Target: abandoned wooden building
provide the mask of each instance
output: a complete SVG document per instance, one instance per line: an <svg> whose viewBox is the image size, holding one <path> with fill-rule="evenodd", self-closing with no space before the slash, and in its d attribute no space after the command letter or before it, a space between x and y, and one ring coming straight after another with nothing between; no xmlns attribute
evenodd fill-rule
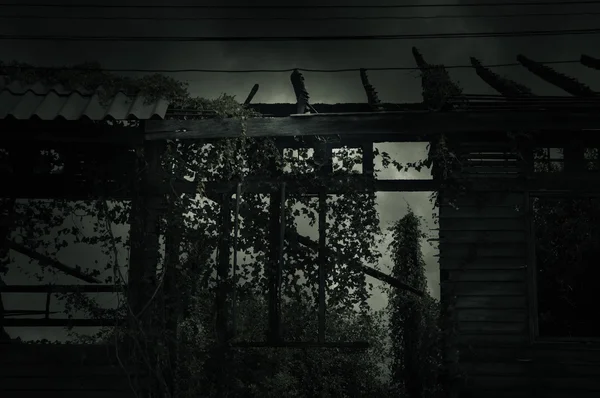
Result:
<svg viewBox="0 0 600 398"><path fill-rule="evenodd" d="M447 164L435 163L429 180L375 180L369 188L377 191L438 191L440 199L439 220L441 300L449 332L445 344L446 364L460 380L461 397L597 397L600 392L600 329L594 319L597 267L592 267L597 255L600 178L598 94L580 82L520 55L517 60L534 75L568 92L564 97L536 96L529 88L501 77L472 58L473 69L499 96L469 96L455 90L450 97L438 98L425 87L434 79L448 79L441 66L428 65L417 50L413 52L424 81L424 103L415 104L381 104L364 71L360 72L369 102L362 104L311 104L302 76L297 71L291 76L298 104L252 104L249 97L245 104L263 115L245 121L245 134L250 137L272 136L280 148L318 147L329 157L333 148L347 146L363 150L363 175L373 176L373 144L383 142L431 142L431 150L449 154ZM171 189L195 195L198 185L188 181L164 181L155 157L168 140L214 140L241 135L241 121L170 107L166 100L150 101L120 93L102 105L95 92L6 80L0 88L0 146L8 155L3 160L1 196L7 204L2 212L3 251L15 250L87 282L81 286L0 286L3 293L68 291L113 292L116 288L10 240L12 206L17 198L65 198L74 200L98 197L132 200L146 209L138 225L132 225L127 295L135 312L147 301L144 274L156 265L158 246L155 222L161 211L161 198ZM33 397L45 390L60 391L61 397L130 397L127 380L115 365L114 349L98 346L0 344L0 397ZM0 326L89 326L107 324L105 319L53 319L46 308L44 319L23 319L24 312L2 307ZM276 181L244 180L246 191L270 193L274 199L298 188L298 182L281 178ZM63 155L64 172L55 174L39 168L40 150L54 149ZM238 181L212 181L205 184L205 193L218 200L234 194ZM270 313L272 340L255 345L274 346L287 344L277 339L276 287L274 283ZM362 271L405 290L411 287L366 266ZM319 242L297 240L325 252L325 231L321 229ZM600 61L585 55L580 59L583 65L600 70ZM321 198L334 192L320 185L308 189ZM129 120L131 126L96 122L108 120ZM318 341L306 344L327 346L326 336L320 331ZM141 156L148 166L142 176L137 171ZM326 316L322 289L319 320ZM338 137L325 143L313 137ZM223 199L223 213L233 211ZM275 218L275 238L282 223ZM347 342L346 346L360 346L360 342ZM228 267L219 270L227 278ZM319 267L326 268L325 255ZM453 89L452 81L442 82ZM222 228L232 228L226 220Z"/></svg>

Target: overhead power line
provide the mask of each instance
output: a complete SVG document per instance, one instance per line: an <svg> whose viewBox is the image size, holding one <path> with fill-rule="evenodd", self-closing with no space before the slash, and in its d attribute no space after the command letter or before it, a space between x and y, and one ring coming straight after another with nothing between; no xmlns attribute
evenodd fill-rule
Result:
<svg viewBox="0 0 600 398"><path fill-rule="evenodd" d="M306 41L362 41L395 40L440 39L484 38L515 37L555 36L600 34L600 28L592 28L590 29L519 31L463 33L408 34L382 35L308 36L83 36L61 35L16 35L4 34L0 35L0 40L39 41L97 41L112 42L117 41L122 42L126 41L133 42L277 42Z"/></svg>
<svg viewBox="0 0 600 398"><path fill-rule="evenodd" d="M412 16L305 16L271 17L267 16L261 17L235 17L225 16L221 17L215 16L177 16L173 17L167 16L154 17L134 16L105 16L93 15L83 16L61 15L54 16L44 15L32 15L28 14L16 15L0 15L0 19L26 19L49 20L116 20L139 21L201 21L205 20L226 21L322 21L345 20L426 20L449 19L491 19L514 18L540 18L557 17L580 16L599 16L600 12L567 12L558 13L523 13L501 14L459 14Z"/></svg>
<svg viewBox="0 0 600 398"><path fill-rule="evenodd" d="M540 6L563 5L568 6L575 5L600 4L600 0L586 0L564 1L554 0L556 1L485 2L476 2L456 4L441 3L421 4L417 3L398 5L322 5L318 4L312 5L184 5L180 4L162 5L158 5L140 4L136 5L126 4L104 4L100 3L92 4L61 4L57 3L53 4L35 3L0 3L0 7L8 7L31 8L35 7L46 8L95 8L148 9L368 9L392 9L450 7L462 8L467 7L503 7L508 6L512 7L525 6Z"/></svg>
<svg viewBox="0 0 600 398"><path fill-rule="evenodd" d="M282 73L291 72L298 70L304 72L325 73L357 72L363 69L370 71L390 71L394 70L401 71L415 71L421 69L417 67L375 67L371 68L361 68L327 69L294 68L280 69L255 69L235 70L213 69L144 69L102 68L101 71L127 73L131 72L142 73ZM81 70L88 71L97 69L78 67L46 67L24 66L16 66L6 65L0 68L0 74L3 69L24 69L47 70ZM570 60L540 61L539 63L544 65L557 64L578 64L582 61L578 60ZM503 63L501 64L495 64L481 65L486 68L509 67L522 67L521 63ZM443 65L447 69L474 69L473 65L468 64L462 65Z"/></svg>

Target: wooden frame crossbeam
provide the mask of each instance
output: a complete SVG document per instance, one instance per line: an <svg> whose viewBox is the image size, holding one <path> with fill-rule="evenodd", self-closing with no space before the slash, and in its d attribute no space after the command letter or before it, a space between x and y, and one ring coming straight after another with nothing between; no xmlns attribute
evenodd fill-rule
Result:
<svg viewBox="0 0 600 398"><path fill-rule="evenodd" d="M372 112L337 114L315 114L293 115L289 117L271 118L262 117L245 120L245 135L252 137L285 137L339 135L390 134L409 137L422 141L423 137L440 134L499 132L511 131L517 129L523 131L570 131L596 129L600 128L600 115L592 109L583 111L540 110L494 110L437 112L423 111ZM149 120L145 122L145 140L225 138L240 136L242 132L242 121L235 119L205 119L201 120Z"/></svg>

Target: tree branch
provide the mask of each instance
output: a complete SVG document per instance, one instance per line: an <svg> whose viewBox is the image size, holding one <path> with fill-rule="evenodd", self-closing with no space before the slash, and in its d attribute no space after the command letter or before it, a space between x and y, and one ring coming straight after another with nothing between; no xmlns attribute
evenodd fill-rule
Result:
<svg viewBox="0 0 600 398"><path fill-rule="evenodd" d="M56 269L64 273L89 283L102 283L100 280L79 270L76 268L68 266L56 260L32 250L24 246L9 240L7 242L8 247L13 250L25 255L41 263Z"/></svg>
<svg viewBox="0 0 600 398"><path fill-rule="evenodd" d="M420 296L424 296L425 292L421 291L402 282L395 278L373 268L359 263L359 268L366 274L374 278L387 283L396 288L409 291ZM319 244L313 241L308 237L301 235L294 231L287 230L286 233L287 240L295 241L313 250L318 250ZM331 249L327 249L329 256L333 255Z"/></svg>

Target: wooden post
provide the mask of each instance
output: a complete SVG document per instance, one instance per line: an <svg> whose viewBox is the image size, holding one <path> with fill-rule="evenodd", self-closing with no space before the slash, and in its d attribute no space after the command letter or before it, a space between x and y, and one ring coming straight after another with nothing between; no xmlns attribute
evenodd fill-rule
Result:
<svg viewBox="0 0 600 398"><path fill-rule="evenodd" d="M15 216L15 208L16 198L0 198L2 204L0 216L0 239L2 239L0 246L0 285L3 285L2 274L3 268L8 266L10 260L9 253L8 239L11 231ZM0 342L10 340L10 337L3 327L5 313L2 298L2 293L0 293Z"/></svg>
<svg viewBox="0 0 600 398"><path fill-rule="evenodd" d="M231 222L231 192L223 194L221 198L221 210L220 214L221 224L218 247L217 281L216 298L216 327L217 349L215 354L218 356L217 361L217 395L220 397L228 397L228 361L230 353L226 346L230 336L228 325L228 307L227 302L229 278L230 244Z"/></svg>
<svg viewBox="0 0 600 398"><path fill-rule="evenodd" d="M568 142L564 149L564 171L568 173L575 173L587 171L586 170L585 149L583 144L578 141L574 140Z"/></svg>
<svg viewBox="0 0 600 398"><path fill-rule="evenodd" d="M237 183L236 190L236 197L234 219L234 231L233 254L232 279L231 315L231 337L234 338L237 333L237 263L239 243L239 221L240 215L241 193L241 183Z"/></svg>
<svg viewBox="0 0 600 398"><path fill-rule="evenodd" d="M134 186L130 217L130 253L128 275L127 300L131 311L128 315L130 328L135 335L130 337L135 340L141 332L151 337L152 329L152 317L155 313L151 307L155 298L156 280L159 252L159 229L160 213L163 207L163 196L154 189L161 181L159 176L161 176L160 156L164 147L161 142L145 142L143 146L137 148L137 171ZM160 385L157 379L153 378L151 383L137 386L143 390L142 395L151 394L155 391L160 391ZM127 345L130 351L136 346L135 341L129 340ZM148 344L149 355L154 358L153 350L154 344ZM138 363L136 365L144 367L146 364Z"/></svg>
<svg viewBox="0 0 600 398"><path fill-rule="evenodd" d="M322 179L322 183L318 197L319 199L319 216L318 220L319 238L318 265L318 273L319 277L318 294L319 301L318 306L318 340L321 344L325 342L325 327L326 305L326 284L327 274L326 270L327 262L327 248L326 243L327 219L327 193L324 181L324 177L331 174L333 169L332 164L332 147L326 144L319 144L315 149L315 161L322 165L318 172Z"/></svg>
<svg viewBox="0 0 600 398"><path fill-rule="evenodd" d="M135 316L142 316L143 324L147 324L149 312L144 310L148 308L156 283L156 273L158 262L158 251L159 247L158 228L160 212L163 202L162 196L153 192L150 186L157 182L157 176L161 175L160 170L160 157L162 145L158 142L146 142L142 148L138 148L138 170L140 177L134 183L135 187L130 220L130 243L131 249L128 274L128 301Z"/></svg>
<svg viewBox="0 0 600 398"><path fill-rule="evenodd" d="M360 74L361 80L367 96L368 102L371 107L374 111L380 111L381 109L380 101L378 97L378 94L374 87L370 83L365 69L360 69Z"/></svg>
<svg viewBox="0 0 600 398"><path fill-rule="evenodd" d="M162 289L166 311L166 315L165 330L169 352L169 358L171 366L165 369L166 381L172 397L176 395L175 386L175 373L177 370L180 348L178 342L178 325L183 315L182 300L180 296L177 281L177 267L180 262L182 235L182 230L180 225L182 214L174 214L172 205L170 211L165 220L165 246L164 277Z"/></svg>
<svg viewBox="0 0 600 398"><path fill-rule="evenodd" d="M244 100L244 105L246 105L250 104L250 103L256 94L259 88L259 84L255 84L248 95L245 101Z"/></svg>
<svg viewBox="0 0 600 398"><path fill-rule="evenodd" d="M280 300L281 280L281 274L282 246L284 242L281 232L285 218L284 216L285 202L285 189L282 185L279 190L270 194L270 222L269 235L270 247L268 271L269 279L268 302L268 314L269 322L267 340L272 343L278 343L281 339L281 332L280 328L281 322ZM272 169L276 176L281 174L273 160Z"/></svg>
<svg viewBox="0 0 600 398"><path fill-rule="evenodd" d="M306 110L309 106L309 95L306 89L304 82L304 76L296 68L291 75L290 79L294 89L295 94L297 101L297 114L304 114Z"/></svg>
<svg viewBox="0 0 600 398"><path fill-rule="evenodd" d="M365 176L366 188L371 192L375 192L374 181L374 150L372 141L362 144L362 150L363 160L362 165L363 171L362 171L364 178Z"/></svg>

